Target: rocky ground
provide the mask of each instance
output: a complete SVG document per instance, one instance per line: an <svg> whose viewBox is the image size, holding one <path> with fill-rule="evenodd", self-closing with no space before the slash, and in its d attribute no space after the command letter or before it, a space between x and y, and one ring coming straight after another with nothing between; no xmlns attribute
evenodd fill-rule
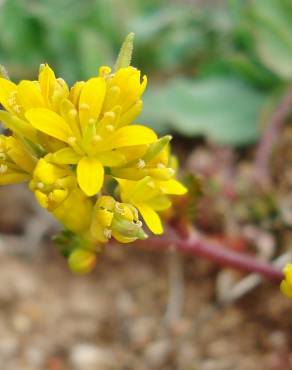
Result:
<svg viewBox="0 0 292 370"><path fill-rule="evenodd" d="M170 323L166 319L165 313L169 294L168 269L169 254L135 249L131 247L109 247L99 258L96 270L86 277L75 276L69 272L65 262L48 239L56 226L45 214L36 210L34 201L22 187L0 188L0 369L7 370L232 370L292 370L292 301L281 296L277 285L266 282L234 303L223 306L218 304L216 298L219 268L210 263L188 257L183 259L185 287L184 305L182 315Z"/></svg>

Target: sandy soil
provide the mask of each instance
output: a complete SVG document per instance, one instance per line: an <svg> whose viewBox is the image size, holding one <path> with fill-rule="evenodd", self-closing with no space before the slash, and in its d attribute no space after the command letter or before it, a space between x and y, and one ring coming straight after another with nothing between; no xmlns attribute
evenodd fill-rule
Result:
<svg viewBox="0 0 292 370"><path fill-rule="evenodd" d="M54 250L52 245L43 246L43 251L36 253L34 257L7 255L7 248L2 245L0 264L0 370L105 370L109 369L154 370L292 370L292 317L291 302L280 295L277 287L267 283L250 293L235 304L219 308L215 299L215 281L217 272L213 265L201 260L185 259L185 302L182 317L168 327L164 320L168 294L167 255L125 248L109 248L106 253L100 256L96 271L87 277L74 276L67 269L65 263Z"/></svg>

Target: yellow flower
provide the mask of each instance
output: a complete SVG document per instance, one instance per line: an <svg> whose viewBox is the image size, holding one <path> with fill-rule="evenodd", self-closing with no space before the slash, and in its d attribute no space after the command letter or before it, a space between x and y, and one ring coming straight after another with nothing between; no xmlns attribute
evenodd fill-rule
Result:
<svg viewBox="0 0 292 370"><path fill-rule="evenodd" d="M282 293L287 296L287 297L292 298L292 264L290 263L288 264L287 264L283 270L283 271L285 278L281 283L280 288Z"/></svg>
<svg viewBox="0 0 292 370"><path fill-rule="evenodd" d="M126 180L117 178L119 185L120 193L122 201L131 204L137 208L148 227L154 234L163 234L163 229L162 224L158 212L168 209L171 205L171 201L168 195L179 195L184 194L187 190L181 183L173 179L166 181L154 181L151 177L147 176L141 180L137 181Z"/></svg>
<svg viewBox="0 0 292 370"><path fill-rule="evenodd" d="M140 146L140 148L135 147L133 148L126 148L125 156L128 158L126 164L111 169L111 173L114 177L127 179L130 180L140 180L147 176L150 176L157 180L169 180L175 174L175 170L170 166L169 150L169 146L168 144L171 139L171 136L167 135L148 145Z"/></svg>
<svg viewBox="0 0 292 370"><path fill-rule="evenodd" d="M118 241L122 243L127 243L132 242L138 239L144 239L147 237L142 228L142 224L138 217L138 211L132 205L118 202L111 196L100 196L98 199L94 208L93 216L90 231L93 239L98 242L105 243L113 236Z"/></svg>
<svg viewBox="0 0 292 370"><path fill-rule="evenodd" d="M134 34L129 34L122 47L113 73L108 66L101 67L95 76L86 81L78 81L70 88L62 78L56 78L54 71L47 65L41 65L37 81L24 80L17 84L12 82L0 71L0 104L4 109L0 111L0 120L12 133L11 137L0 136L0 184L16 183L29 180L29 188L35 195L37 201L64 225L65 229L58 241L64 255L68 257L69 268L78 273L87 273L94 267L97 253L112 237L123 244L147 238L139 218L139 212L150 230L157 234L161 234L163 229L158 212L171 207L171 194L185 194L186 188L174 179L176 168L175 162L170 154L170 135L159 139L152 129L132 123L142 110L142 102L141 97L147 85L147 80L136 68L129 66L131 58ZM111 194L120 195L118 202Z"/></svg>
<svg viewBox="0 0 292 370"><path fill-rule="evenodd" d="M43 158L38 161L38 162L33 174L33 178L30 182L29 187L34 193L36 198L42 207L53 213L54 216L68 229L75 232L85 232L89 227L91 221L92 207L92 203L78 187L74 173L70 171L67 167L62 167L48 162Z"/></svg>
<svg viewBox="0 0 292 370"><path fill-rule="evenodd" d="M100 76L92 78L85 82L77 82L70 90L64 80L56 78L54 72L46 65L41 67L38 81L22 81L17 85L6 79L0 77L0 102L8 112L0 112L0 119L4 121L7 127L17 132L33 142L37 142L46 150L56 152L51 159L60 164L77 165L77 179L79 185L86 195L91 196L95 195L102 188L104 177L104 167L114 167L125 163L125 156L118 149L127 147L143 145L154 142L157 138L156 134L149 128L138 125L126 126L140 113L142 106L141 96L146 86L146 76L140 83L140 72L132 67L122 68L112 75L109 67L100 67Z"/></svg>
<svg viewBox="0 0 292 370"><path fill-rule="evenodd" d="M0 185L19 183L20 182L27 181L31 178L36 162L36 160L22 143L11 136L7 137L3 135L0 135Z"/></svg>

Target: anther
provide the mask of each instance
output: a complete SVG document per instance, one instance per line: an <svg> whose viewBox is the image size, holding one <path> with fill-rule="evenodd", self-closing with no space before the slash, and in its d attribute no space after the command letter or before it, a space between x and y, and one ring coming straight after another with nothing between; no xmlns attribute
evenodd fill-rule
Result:
<svg viewBox="0 0 292 370"><path fill-rule="evenodd" d="M115 207L115 208L117 212L118 213L122 215L124 214L124 210L121 204L122 203L116 202Z"/></svg>
<svg viewBox="0 0 292 370"><path fill-rule="evenodd" d="M114 126L110 124L108 125L106 125L106 129L111 132L115 131L114 130Z"/></svg>
<svg viewBox="0 0 292 370"><path fill-rule="evenodd" d="M68 138L68 143L70 144L74 144L76 141L76 137L72 136Z"/></svg>
<svg viewBox="0 0 292 370"><path fill-rule="evenodd" d="M137 168L139 169L143 169L145 166L146 165L144 160L143 159L139 159L137 163Z"/></svg>
<svg viewBox="0 0 292 370"><path fill-rule="evenodd" d="M19 105L15 105L14 104L13 109L16 113L20 113L21 111L21 106Z"/></svg>
<svg viewBox="0 0 292 370"><path fill-rule="evenodd" d="M101 141L102 139L103 138L99 135L94 135L92 139L92 143L95 144Z"/></svg>
<svg viewBox="0 0 292 370"><path fill-rule="evenodd" d="M141 220L136 220L138 221L134 221L134 223L138 228L139 226L139 228L143 226L143 224Z"/></svg>
<svg viewBox="0 0 292 370"><path fill-rule="evenodd" d="M111 118L115 119L113 118L115 118L115 113L111 111L107 112L105 112L104 115L104 117Z"/></svg>
<svg viewBox="0 0 292 370"><path fill-rule="evenodd" d="M90 108L88 104L84 103L82 103L81 105L80 103L79 109L84 110L88 110Z"/></svg>
<svg viewBox="0 0 292 370"><path fill-rule="evenodd" d="M77 110L75 109L70 109L69 114L72 118L75 118L77 115Z"/></svg>
<svg viewBox="0 0 292 370"><path fill-rule="evenodd" d="M42 182L38 182L36 185L37 188L41 190L42 189L44 188L44 184Z"/></svg>
<svg viewBox="0 0 292 370"><path fill-rule="evenodd" d="M7 165L3 164L1 164L0 167L0 174L2 174L6 173L8 169Z"/></svg>
<svg viewBox="0 0 292 370"><path fill-rule="evenodd" d="M106 228L105 228L103 232L105 237L108 239L110 239L112 235L112 231L110 229Z"/></svg>

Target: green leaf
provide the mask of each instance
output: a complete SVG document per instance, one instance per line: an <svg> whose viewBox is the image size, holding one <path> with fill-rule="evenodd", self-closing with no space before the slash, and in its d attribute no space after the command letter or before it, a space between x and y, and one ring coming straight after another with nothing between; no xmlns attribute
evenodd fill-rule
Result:
<svg viewBox="0 0 292 370"><path fill-rule="evenodd" d="M292 80L292 11L291 2L284 0L253 0L251 8L251 22L250 26L255 38L255 46L259 57L264 64L282 78L288 80Z"/></svg>
<svg viewBox="0 0 292 370"><path fill-rule="evenodd" d="M115 69L116 71L120 69L120 68L124 68L128 67L131 63L133 50L134 38L134 33L132 32L127 35L122 45L115 64Z"/></svg>
<svg viewBox="0 0 292 370"><path fill-rule="evenodd" d="M215 77L207 79L194 81L182 79L174 79L164 86L159 88L149 88L144 100L144 112L140 121L148 124L160 133L165 133L172 130L186 136L194 137L199 135L203 135L221 144L242 145L256 141L258 136L257 123L257 119L265 98L264 94L254 89L240 80L235 78L225 77Z"/></svg>

